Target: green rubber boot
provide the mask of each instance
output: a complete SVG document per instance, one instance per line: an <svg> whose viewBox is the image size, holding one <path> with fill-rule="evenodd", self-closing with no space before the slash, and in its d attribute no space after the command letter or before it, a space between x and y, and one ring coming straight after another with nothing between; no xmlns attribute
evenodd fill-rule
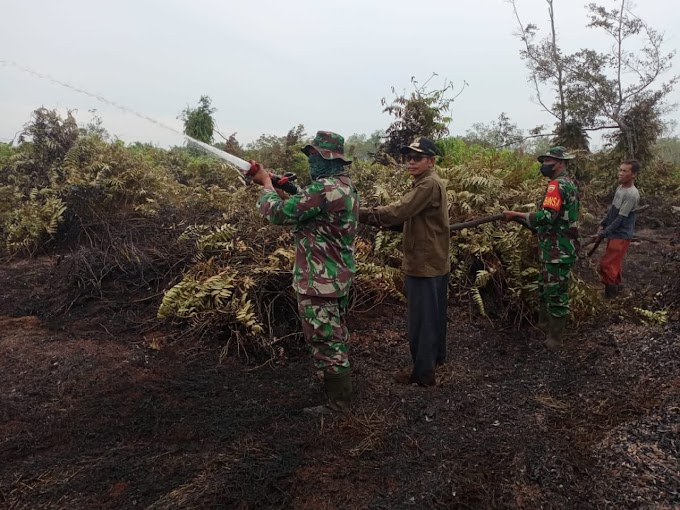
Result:
<svg viewBox="0 0 680 510"><path fill-rule="evenodd" d="M349 370L339 374L330 372L325 372L323 381L328 402L326 404L303 409L306 413L320 415L331 414L335 412L348 412L351 404L352 390L352 385L351 372Z"/></svg>
<svg viewBox="0 0 680 510"><path fill-rule="evenodd" d="M324 383L328 400L328 406L335 411L341 411L345 412L349 410L351 404L352 390L352 384L351 373L349 370L339 374L331 373L325 373Z"/></svg>
<svg viewBox="0 0 680 510"><path fill-rule="evenodd" d="M547 348L554 351L561 350L564 346L562 337L566 327L568 318L567 316L557 317L550 315L548 322L548 330L545 344Z"/></svg>

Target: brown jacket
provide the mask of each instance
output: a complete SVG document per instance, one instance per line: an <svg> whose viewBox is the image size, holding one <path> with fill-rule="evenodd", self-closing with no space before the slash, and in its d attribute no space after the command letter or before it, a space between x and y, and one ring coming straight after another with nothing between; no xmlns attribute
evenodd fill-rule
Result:
<svg viewBox="0 0 680 510"><path fill-rule="evenodd" d="M414 180L411 190L398 201L385 206L370 208L360 208L359 221L370 225L386 227L395 227L403 225L403 269L406 275L422 277L442 276L450 271L449 241L450 237L447 194L444 183L434 170L429 170Z"/></svg>

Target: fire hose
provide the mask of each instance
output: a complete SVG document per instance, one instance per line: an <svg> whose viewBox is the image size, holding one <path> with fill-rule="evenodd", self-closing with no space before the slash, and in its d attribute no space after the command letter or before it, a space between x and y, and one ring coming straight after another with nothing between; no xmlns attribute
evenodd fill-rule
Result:
<svg viewBox="0 0 680 510"><path fill-rule="evenodd" d="M219 149L189 137L186 137L189 144L196 145L205 150L226 161L238 169L246 180L249 180L252 175L260 165L253 160L246 161L225 151ZM299 193L299 187L293 182L298 178L294 173L288 172L282 175L278 175L268 172L272 181L272 185L277 188L281 189L289 194L293 195Z"/></svg>

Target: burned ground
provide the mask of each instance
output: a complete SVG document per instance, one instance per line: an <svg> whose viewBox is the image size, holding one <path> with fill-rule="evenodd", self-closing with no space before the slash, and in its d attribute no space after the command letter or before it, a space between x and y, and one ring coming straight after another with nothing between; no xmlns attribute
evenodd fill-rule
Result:
<svg viewBox="0 0 680 510"><path fill-rule="evenodd" d="M405 311L401 305L389 305L350 317L357 398L351 416L319 418L307 416L301 409L321 401L322 395L303 348L288 349L288 357L265 365L220 355L220 345L168 339L167 332L136 320L144 303L85 300L74 306L55 291L55 277L67 261L53 257L8 263L0 268L0 507L11 509L64 508L200 508L397 509L401 508L596 509L670 509L680 507L680 339L677 229L667 227L639 232L657 241L633 244L626 265L628 296L571 334L569 349L561 356L544 350L537 330L505 328L474 315L454 297L449 310L449 362L439 371L437 388L401 387L392 382L393 373L406 364ZM642 316L633 308L670 310L666 325ZM584 278L593 278L593 261L581 261L577 270Z"/></svg>

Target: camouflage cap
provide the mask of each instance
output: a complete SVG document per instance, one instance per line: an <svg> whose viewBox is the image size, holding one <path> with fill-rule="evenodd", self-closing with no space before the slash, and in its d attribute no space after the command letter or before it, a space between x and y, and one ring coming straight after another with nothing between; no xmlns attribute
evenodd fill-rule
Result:
<svg viewBox="0 0 680 510"><path fill-rule="evenodd" d="M308 156L311 148L314 148L326 160L338 159L342 160L343 164L348 164L352 161L344 157L344 138L339 134L328 131L318 131L311 144L308 144L300 150Z"/></svg>
<svg viewBox="0 0 680 510"><path fill-rule="evenodd" d="M566 148L562 146L557 146L552 148L545 154L541 155L537 158L539 162L543 163L544 159L551 158L561 160L570 160L575 158L575 155L569 154Z"/></svg>

